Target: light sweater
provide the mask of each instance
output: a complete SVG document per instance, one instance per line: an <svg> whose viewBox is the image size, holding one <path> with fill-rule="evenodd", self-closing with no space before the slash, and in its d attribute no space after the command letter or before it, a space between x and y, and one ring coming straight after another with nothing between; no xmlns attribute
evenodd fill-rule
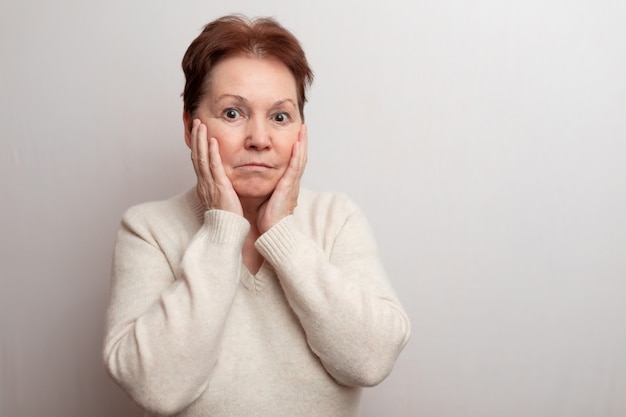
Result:
<svg viewBox="0 0 626 417"><path fill-rule="evenodd" d="M254 277L242 263L242 246L251 225L242 217L222 210L204 211L194 189L169 200L142 204L129 209L124 215L114 251L111 292L103 354L108 374L142 407L150 414L203 417L356 417L361 387L379 384L388 374L409 337L409 322L384 273L371 232L363 213L344 195L301 190L296 210L259 237L255 245L265 261Z"/></svg>

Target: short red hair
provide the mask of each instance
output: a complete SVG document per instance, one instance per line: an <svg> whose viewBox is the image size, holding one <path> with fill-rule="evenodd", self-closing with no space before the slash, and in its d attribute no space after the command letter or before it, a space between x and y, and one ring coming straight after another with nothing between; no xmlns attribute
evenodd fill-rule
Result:
<svg viewBox="0 0 626 417"><path fill-rule="evenodd" d="M290 71L295 78L296 84L299 112L304 121L303 107L306 102L306 91L313 81L313 75L300 44L293 34L283 27L272 18L257 18L251 20L239 15L229 15L217 19L206 25L200 34L189 46L182 60L182 66L186 80L183 96L184 106L184 111L192 116L196 113L200 102L206 92L207 84L213 69L218 62L225 58L237 55L251 55L262 58L274 58L284 64Z"/></svg>

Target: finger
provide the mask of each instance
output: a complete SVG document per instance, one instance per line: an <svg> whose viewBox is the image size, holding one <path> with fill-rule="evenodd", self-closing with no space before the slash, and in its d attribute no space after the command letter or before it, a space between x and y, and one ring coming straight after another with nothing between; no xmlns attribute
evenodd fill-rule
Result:
<svg viewBox="0 0 626 417"><path fill-rule="evenodd" d="M281 179L277 185L277 189L286 190L293 188L295 184L297 189L297 184L301 175L301 164L302 144L299 140L293 144L292 154L287 168Z"/></svg>
<svg viewBox="0 0 626 417"><path fill-rule="evenodd" d="M230 211L239 215L243 215L240 201L227 175L221 159L221 155L219 151L219 142L213 137L208 140L209 150L209 160L210 158L209 168L211 172L213 184L212 191L212 197L215 197L214 207L223 210Z"/></svg>
<svg viewBox="0 0 626 417"><path fill-rule="evenodd" d="M200 175L199 171L198 162L198 148L197 144L198 140L198 126L200 125L200 121L198 119L194 119L192 123L191 138L191 158L196 175L198 176Z"/></svg>
<svg viewBox="0 0 626 417"><path fill-rule="evenodd" d="M210 159L209 167L212 177L215 181L215 182L223 185L229 182L224 169L219 150L219 144L216 138L210 138L209 143L209 161Z"/></svg>
<svg viewBox="0 0 626 417"><path fill-rule="evenodd" d="M306 164L307 156L307 150L308 140L307 129L305 125L302 126L298 136L298 140L294 144L290 161L286 174L288 174L291 180L299 179L302 175Z"/></svg>
<svg viewBox="0 0 626 417"><path fill-rule="evenodd" d="M300 147L299 151L300 153L300 175L302 175L307 162L308 156L308 130L307 126L303 124L300 133L299 137Z"/></svg>
<svg viewBox="0 0 626 417"><path fill-rule="evenodd" d="M197 163L198 167L199 179L208 183L212 183L213 179L210 167L210 163L209 146L207 138L207 130L205 124L199 124L197 131Z"/></svg>

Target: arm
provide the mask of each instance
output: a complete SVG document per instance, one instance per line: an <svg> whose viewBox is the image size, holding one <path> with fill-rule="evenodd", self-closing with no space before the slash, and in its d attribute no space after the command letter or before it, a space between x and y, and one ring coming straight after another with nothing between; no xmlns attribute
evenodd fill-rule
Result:
<svg viewBox="0 0 626 417"><path fill-rule="evenodd" d="M319 357L328 373L342 384L354 386L369 386L378 384L389 374L401 350L408 341L410 330L409 320L395 296L386 278L378 256L376 246L366 220L360 211L354 208L341 226L334 240L330 254L325 253L313 240L298 230L294 216L286 217L270 229L256 241L257 248L276 270L290 304L304 328L310 348Z"/></svg>
<svg viewBox="0 0 626 417"><path fill-rule="evenodd" d="M207 387L219 350L221 333L239 282L241 250L249 225L242 217L220 210L206 211L203 225L191 240L182 257L180 268L175 274L170 263L160 246L162 242L156 243L150 228L139 211L131 209L125 215L117 238L113 263L111 297L108 313L104 350L105 365L112 378L146 409L162 414L171 414L183 409L198 397Z"/></svg>

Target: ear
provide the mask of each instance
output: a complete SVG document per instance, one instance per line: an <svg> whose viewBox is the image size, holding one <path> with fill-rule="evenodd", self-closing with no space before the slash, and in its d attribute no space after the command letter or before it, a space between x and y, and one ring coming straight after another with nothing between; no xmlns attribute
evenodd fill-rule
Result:
<svg viewBox="0 0 626 417"><path fill-rule="evenodd" d="M183 120L185 137L185 141L188 147L191 149L191 133L193 120L190 114L185 111L183 111Z"/></svg>

